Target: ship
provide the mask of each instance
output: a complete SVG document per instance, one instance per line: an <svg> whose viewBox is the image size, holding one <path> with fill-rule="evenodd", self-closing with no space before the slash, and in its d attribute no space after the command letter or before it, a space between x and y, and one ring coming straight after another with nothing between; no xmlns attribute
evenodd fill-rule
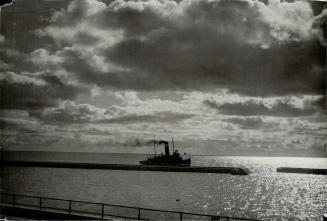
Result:
<svg viewBox="0 0 327 221"><path fill-rule="evenodd" d="M147 160L140 161L140 164L145 165L160 165L179 166L190 166L191 162L191 158L183 159L183 158L180 154L177 149L174 148L174 142L172 138L173 149L173 153L171 154L170 155L169 146L169 142L164 140L159 141L158 143L159 145L164 144L165 152L165 154L162 153L158 155L156 154L156 150L155 145L158 141L154 141L154 146L155 154L152 156L148 156Z"/></svg>

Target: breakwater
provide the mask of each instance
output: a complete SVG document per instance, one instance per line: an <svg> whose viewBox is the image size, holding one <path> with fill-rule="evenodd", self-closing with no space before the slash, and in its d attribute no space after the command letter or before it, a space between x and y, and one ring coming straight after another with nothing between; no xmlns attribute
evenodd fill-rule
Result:
<svg viewBox="0 0 327 221"><path fill-rule="evenodd" d="M176 166L162 165L164 166L142 165L116 164L110 164L88 163L80 163L58 162L54 162L32 161L3 161L0 163L4 166L29 167L42 167L63 168L67 168L90 169L98 169L119 170L123 170L146 171L152 171L175 172L182 172L205 173L222 173L234 175L247 175L251 172L248 169L235 167L196 167Z"/></svg>
<svg viewBox="0 0 327 221"><path fill-rule="evenodd" d="M293 173L310 174L323 175L327 175L327 169L323 169L307 168L301 168L285 167L279 167L278 169L277 167L277 172L289 173Z"/></svg>

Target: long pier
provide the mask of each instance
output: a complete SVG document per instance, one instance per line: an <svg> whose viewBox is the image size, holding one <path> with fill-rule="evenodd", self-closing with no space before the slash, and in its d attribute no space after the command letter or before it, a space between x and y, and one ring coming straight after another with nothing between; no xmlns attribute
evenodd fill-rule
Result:
<svg viewBox="0 0 327 221"><path fill-rule="evenodd" d="M39 167L62 168L67 168L90 169L98 169L119 170L123 170L146 171L152 171L175 172L182 172L205 173L222 173L234 175L247 175L251 172L245 168L231 167L198 167L192 166L188 167L184 166L172 166L166 165L160 166L140 165L118 164L110 164L88 163L81 163L59 162L54 162L32 161L3 161L0 163L4 166L27 167Z"/></svg>
<svg viewBox="0 0 327 221"><path fill-rule="evenodd" d="M309 168L301 168L285 167L279 167L278 169L277 167L277 172L290 173L297 173L308 174L323 175L327 175L327 169L323 169Z"/></svg>

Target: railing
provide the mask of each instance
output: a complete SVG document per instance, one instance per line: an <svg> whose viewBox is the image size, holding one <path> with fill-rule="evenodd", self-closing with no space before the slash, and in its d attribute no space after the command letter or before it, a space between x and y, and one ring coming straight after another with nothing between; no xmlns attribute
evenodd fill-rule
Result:
<svg viewBox="0 0 327 221"><path fill-rule="evenodd" d="M58 212L64 213L66 214L91 216L97 219L106 219L115 217L118 218L138 220L211 220L259 220L257 219L244 218L236 217L224 216L203 214L183 212L164 210L136 207L90 202L46 197L25 195L6 193L0 193L0 202L3 204L18 207L18 206L40 210Z"/></svg>

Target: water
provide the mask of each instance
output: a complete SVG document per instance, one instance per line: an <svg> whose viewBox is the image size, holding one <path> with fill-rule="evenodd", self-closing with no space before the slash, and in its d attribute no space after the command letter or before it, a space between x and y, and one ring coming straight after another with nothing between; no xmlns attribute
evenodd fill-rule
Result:
<svg viewBox="0 0 327 221"><path fill-rule="evenodd" d="M233 166L249 168L253 173L248 176L235 176L223 174L175 173L147 171L122 171L100 170L53 168L23 168L7 167L3 169L3 191L24 194L108 203L159 209L248 217L255 217L267 220L320 220L323 213L327 212L327 176L319 175L276 173L276 167L285 166L319 168L327 168L327 158L314 158L240 157L192 156L192 165L213 166ZM44 160L75 162L130 163L134 164L143 159L144 155L124 154L54 153L39 153L31 152L22 154L16 153L6 157L9 159Z"/></svg>

